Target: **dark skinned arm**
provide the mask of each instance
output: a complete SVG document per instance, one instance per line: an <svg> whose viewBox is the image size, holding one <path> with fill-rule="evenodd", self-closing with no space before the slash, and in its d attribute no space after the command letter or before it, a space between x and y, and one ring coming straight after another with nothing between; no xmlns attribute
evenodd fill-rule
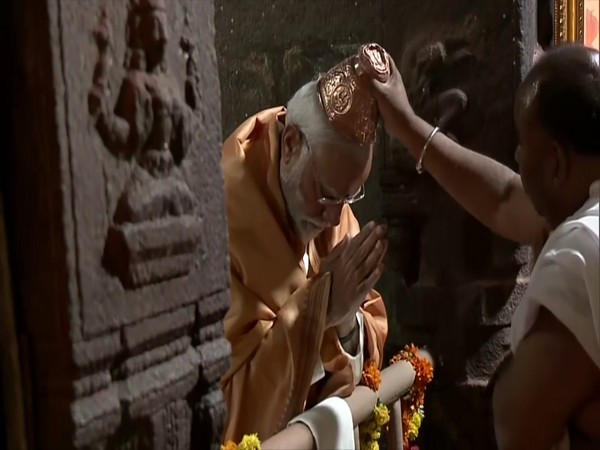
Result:
<svg viewBox="0 0 600 450"><path fill-rule="evenodd" d="M536 211L523 188L520 176L510 168L501 164L486 156L470 150L460 145L443 134L438 132L429 145L423 160L423 165L425 169L451 197L480 222L502 237L524 244L533 245L540 241L548 228L547 223ZM433 126L413 114L403 121L403 125L395 127L395 137L402 142L417 161Z"/></svg>
<svg viewBox="0 0 600 450"><path fill-rule="evenodd" d="M440 132L432 139L423 160L424 169L465 209L478 220L497 234L511 240L530 245L536 244L543 239L547 226L545 222L537 213L523 189L520 176L509 168L485 156L469 150L458 144ZM391 76L385 83L372 79L372 92L377 101L378 107L388 133L400 141L405 146L416 161L420 158L425 143L434 127L417 116L410 105L400 72L390 57ZM462 113L467 105L466 96L461 91L454 90L439 98L440 118L440 125L442 129Z"/></svg>
<svg viewBox="0 0 600 450"><path fill-rule="evenodd" d="M559 441L566 430L568 421L577 409L589 399L597 388L599 380L597 368L571 332L546 309L542 308L534 325L525 338L521 341L513 358L506 369L500 374L494 389L493 400L494 422L499 450L549 450Z"/></svg>

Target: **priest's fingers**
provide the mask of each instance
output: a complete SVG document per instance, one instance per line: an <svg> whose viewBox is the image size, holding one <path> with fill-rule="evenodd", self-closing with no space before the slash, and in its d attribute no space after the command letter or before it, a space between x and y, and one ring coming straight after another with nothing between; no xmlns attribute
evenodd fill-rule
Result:
<svg viewBox="0 0 600 450"><path fill-rule="evenodd" d="M356 281L361 281L369 277L374 270L379 266L387 250L388 245L386 240L378 240L365 259L356 266L353 276L356 277Z"/></svg>
<svg viewBox="0 0 600 450"><path fill-rule="evenodd" d="M378 265L383 263L385 256L389 247L389 243L386 237L380 241L384 244L384 248L380 255L380 256L377 262Z"/></svg>
<svg viewBox="0 0 600 450"><path fill-rule="evenodd" d="M373 232L377 229L378 225L373 221L370 221L366 226L361 229L359 233L354 236L351 240L351 245L348 250L351 256Z"/></svg>
<svg viewBox="0 0 600 450"><path fill-rule="evenodd" d="M322 272L330 272L334 270L334 267L338 266L343 263L343 258L344 252L348 246L350 241L350 238L347 234L331 251L321 262L320 268Z"/></svg>
<svg viewBox="0 0 600 450"><path fill-rule="evenodd" d="M380 240L384 238L385 234L385 226L381 225L377 225L361 242L351 243L356 247L351 258L353 259L352 263L353 267L357 267L364 262L369 255L373 252L375 246Z"/></svg>
<svg viewBox="0 0 600 450"><path fill-rule="evenodd" d="M363 280L359 285L359 290L365 293L365 295L357 306L357 307L364 303L364 299L369 292L373 289L375 285L382 275L384 270L384 266L381 262L372 272L369 277Z"/></svg>
<svg viewBox="0 0 600 450"><path fill-rule="evenodd" d="M347 273L353 272L356 265L356 263L353 258L360 246L370 235L373 231L377 229L377 225L375 222L371 221L357 234L349 239L349 243L345 245L340 254L342 261L341 260L342 265L341 270Z"/></svg>
<svg viewBox="0 0 600 450"><path fill-rule="evenodd" d="M378 262L378 264L382 264L387 253L387 251L389 247L389 242L386 237L383 241L385 245L384 251L382 253L380 258Z"/></svg>
<svg viewBox="0 0 600 450"><path fill-rule="evenodd" d="M347 247L349 242L350 242L350 238L348 234L346 234L342 240L336 244L334 248L332 250L327 257L329 259L334 259L338 258Z"/></svg>

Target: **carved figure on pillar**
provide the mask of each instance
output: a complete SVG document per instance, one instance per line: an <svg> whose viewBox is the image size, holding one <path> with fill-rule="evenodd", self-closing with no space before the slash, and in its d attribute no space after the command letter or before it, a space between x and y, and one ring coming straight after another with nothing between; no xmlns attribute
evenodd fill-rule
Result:
<svg viewBox="0 0 600 450"><path fill-rule="evenodd" d="M197 212L197 201L181 173L181 165L193 144L194 130L198 120L194 110L197 104L196 63L193 57L193 45L183 38L181 44L187 59L187 75L184 101L175 80L168 70L165 57L169 34L164 0L131 0L127 28L127 52L125 58L126 74L122 81L114 110L112 105L108 77L112 64L112 29L104 11L94 33L99 53L89 97L89 110L104 145L114 156L131 162L131 175L117 202L106 241L104 262L107 269L119 277L126 287L135 287L186 274L193 263L199 246L201 225Z"/></svg>
<svg viewBox="0 0 600 450"><path fill-rule="evenodd" d="M467 108L467 94L457 85L464 80L456 79L456 75L460 76L460 67L471 63L474 57L467 48L462 46L452 49L454 46L440 41L426 45L413 52L411 60L404 59L402 67L403 76L407 81L408 90L407 94L415 108L422 117L426 117L455 139L454 133L455 121Z"/></svg>
<svg viewBox="0 0 600 450"><path fill-rule="evenodd" d="M381 178L381 186L383 193L383 211L389 226L390 248L394 250L387 266L392 270L402 273L405 283L410 286L418 281L420 254L419 244L422 224L425 219L425 214L418 202L416 173L414 160L401 149L397 141L391 140L385 155ZM469 60L471 56L465 47L449 53L444 43L437 42L415 48L406 52L401 69L407 88L407 94L418 113L440 127L448 135L456 140L454 133L455 120L465 112L467 105L467 95L458 87L446 87L437 82L441 79L447 79L448 69Z"/></svg>

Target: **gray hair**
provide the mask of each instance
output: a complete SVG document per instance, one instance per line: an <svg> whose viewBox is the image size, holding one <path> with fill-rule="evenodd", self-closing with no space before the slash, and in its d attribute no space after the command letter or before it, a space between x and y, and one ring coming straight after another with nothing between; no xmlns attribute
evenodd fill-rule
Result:
<svg viewBox="0 0 600 450"><path fill-rule="evenodd" d="M323 146L332 145L340 146L349 150L361 150L361 146L351 141L336 130L334 128L325 115L321 105L317 88L317 81L311 81L300 88L288 102L287 106L286 121L286 125L295 125L304 135L306 140L312 145L319 145Z"/></svg>

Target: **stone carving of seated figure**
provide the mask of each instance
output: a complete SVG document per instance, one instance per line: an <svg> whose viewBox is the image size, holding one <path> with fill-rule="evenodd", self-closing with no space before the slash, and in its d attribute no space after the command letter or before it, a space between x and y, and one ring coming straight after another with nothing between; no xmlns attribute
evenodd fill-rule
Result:
<svg viewBox="0 0 600 450"><path fill-rule="evenodd" d="M129 101L133 103L133 113L128 119L128 123L141 123L144 128L135 130L132 145L138 144L140 148L134 158L134 167L132 176L123 194L119 200L114 216L114 223L137 222L194 213L196 201L186 182L182 178L178 167L189 145L192 116L187 105L179 105L180 100L174 96L168 84L159 82L160 75L147 74L146 83L131 87L132 96L121 91L125 102ZM124 107L123 114L126 118L128 108ZM122 112L116 109L117 116Z"/></svg>
<svg viewBox="0 0 600 450"><path fill-rule="evenodd" d="M110 104L108 76L113 61L109 51L112 46L112 29L104 11L94 33L99 53L89 97L89 108L99 134L106 148L117 157L131 162L132 172L118 200L106 241L105 264L126 285L138 286L187 273L199 243L200 235L200 220L197 216L197 201L181 173L180 166L191 146L197 119L194 111L182 98L176 82L167 69L165 55L169 37L164 0L132 0L127 25L127 37L126 74L122 82L114 110ZM187 42L187 94L196 92L194 78L196 67L191 53L193 49ZM148 265L148 257L142 257L143 252L171 261Z"/></svg>

